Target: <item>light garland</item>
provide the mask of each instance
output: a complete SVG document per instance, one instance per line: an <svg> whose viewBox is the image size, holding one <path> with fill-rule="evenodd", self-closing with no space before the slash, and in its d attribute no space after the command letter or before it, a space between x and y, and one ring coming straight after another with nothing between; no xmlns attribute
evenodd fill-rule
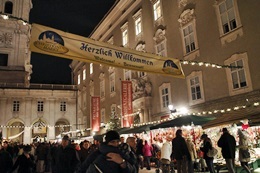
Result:
<svg viewBox="0 0 260 173"><path fill-rule="evenodd" d="M228 108L217 110L210 111L206 111L190 113L188 114L193 115L199 115L197 116L209 114L210 115L218 113L223 113L227 112L236 111L240 109L244 109L248 108L248 105L242 105L240 106L236 106L232 108ZM178 117L185 116L182 114L178 114L173 117L167 118L160 120L144 123L136 124L134 124L134 127L138 127L140 126L153 124L157 124L168 121L174 119ZM254 102L252 105L252 106L257 107L259 106L260 102Z"/></svg>
<svg viewBox="0 0 260 173"><path fill-rule="evenodd" d="M0 12L0 17L1 17L5 20L9 20L13 19L19 21L21 21L23 25L29 25L29 22L21 18L16 17L11 15L12 14L8 14Z"/></svg>
<svg viewBox="0 0 260 173"><path fill-rule="evenodd" d="M0 125L0 128L36 128L39 126L14 126L4 125ZM58 127L70 127L73 125L58 125L54 126L47 125L43 126L40 127L46 127L50 128L55 127L55 128Z"/></svg>
<svg viewBox="0 0 260 173"><path fill-rule="evenodd" d="M188 65L190 64L191 65L203 66L207 67L218 68L244 68L241 66L234 66L226 65L222 65L211 63L206 62L190 61L184 60L180 60L181 64Z"/></svg>

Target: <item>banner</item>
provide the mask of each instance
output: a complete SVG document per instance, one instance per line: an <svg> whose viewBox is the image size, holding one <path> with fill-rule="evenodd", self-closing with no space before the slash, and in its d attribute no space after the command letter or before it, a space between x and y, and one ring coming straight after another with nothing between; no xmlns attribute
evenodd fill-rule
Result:
<svg viewBox="0 0 260 173"><path fill-rule="evenodd" d="M133 111L132 106L132 82L130 81L123 81L121 82L122 102L122 127L131 127L133 125L133 121L134 117L132 115Z"/></svg>
<svg viewBox="0 0 260 173"><path fill-rule="evenodd" d="M92 114L92 130L95 131L99 131L100 129L100 97L91 97Z"/></svg>
<svg viewBox="0 0 260 173"><path fill-rule="evenodd" d="M173 77L184 78L183 71L179 60L174 58L164 57L131 49L117 46L111 44L93 40L92 39L64 32L59 30L44 26L36 24L32 24L31 36L30 41L30 51L50 55L58 57L81 61L90 63L105 64L111 66L127 69L138 71L142 71L147 72L173 76Z"/></svg>

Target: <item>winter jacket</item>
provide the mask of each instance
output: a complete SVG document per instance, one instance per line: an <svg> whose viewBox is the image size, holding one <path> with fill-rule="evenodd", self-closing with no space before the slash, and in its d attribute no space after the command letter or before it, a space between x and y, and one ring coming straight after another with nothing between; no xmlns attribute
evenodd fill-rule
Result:
<svg viewBox="0 0 260 173"><path fill-rule="evenodd" d="M191 157L189 153L187 145L185 139L181 136L177 136L172 140L173 154L175 159L177 160L181 160L185 157L188 159L186 160L191 160Z"/></svg>
<svg viewBox="0 0 260 173"><path fill-rule="evenodd" d="M234 159L235 157L236 142L234 136L231 135L227 132L225 132L225 134L224 132L218 141L218 146L222 148L222 156L226 159Z"/></svg>
<svg viewBox="0 0 260 173"><path fill-rule="evenodd" d="M83 163L83 164L81 167L81 171L82 173L84 172L85 173L85 170L87 170L87 173L91 173L96 171L94 164L104 173L133 173L135 169L129 162L130 156L128 155L123 155L123 153L118 149L120 148L116 147L110 146L104 143L102 143L99 148L100 149L90 154L87 158ZM122 167L118 164L112 161L108 161L106 155L111 152L120 154L126 161L127 166L125 167L127 168L120 168Z"/></svg>
<svg viewBox="0 0 260 173"><path fill-rule="evenodd" d="M203 157L206 161L207 160L213 159L213 157L208 157L207 154L210 149L212 149L212 143L210 139L208 138L206 138L203 142L203 147L200 148L200 150L204 153Z"/></svg>
<svg viewBox="0 0 260 173"><path fill-rule="evenodd" d="M68 146L64 148L61 146L59 146L55 152L54 158L55 156L54 164L56 171L55 173L74 173L79 163L79 160L77 159L76 150L69 145Z"/></svg>
<svg viewBox="0 0 260 173"><path fill-rule="evenodd" d="M153 147L147 143L147 144L144 145L142 149L143 155L146 156L151 157L152 155Z"/></svg>

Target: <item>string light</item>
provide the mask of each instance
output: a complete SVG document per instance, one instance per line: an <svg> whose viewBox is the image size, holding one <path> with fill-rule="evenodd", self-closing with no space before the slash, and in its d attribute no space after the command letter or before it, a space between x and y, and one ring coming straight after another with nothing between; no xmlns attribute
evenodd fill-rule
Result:
<svg viewBox="0 0 260 173"><path fill-rule="evenodd" d="M10 20L15 19L13 20L21 21L23 25L27 25L28 24L29 26L29 22L21 18L16 17L11 15L12 14L8 14L0 12L0 17L1 17L5 20Z"/></svg>
<svg viewBox="0 0 260 173"><path fill-rule="evenodd" d="M195 65L208 67L217 68L243 68L242 66L238 66L222 65L217 64L206 62L190 61L184 60L180 60L181 64L187 65L191 64L189 65Z"/></svg>

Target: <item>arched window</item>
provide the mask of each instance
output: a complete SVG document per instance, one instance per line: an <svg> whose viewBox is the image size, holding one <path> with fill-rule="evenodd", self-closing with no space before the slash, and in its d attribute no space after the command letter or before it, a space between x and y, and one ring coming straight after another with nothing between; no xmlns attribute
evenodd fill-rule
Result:
<svg viewBox="0 0 260 173"><path fill-rule="evenodd" d="M4 13L11 14L12 14L13 10L13 3L9 1L8 0L5 4L5 6Z"/></svg>

